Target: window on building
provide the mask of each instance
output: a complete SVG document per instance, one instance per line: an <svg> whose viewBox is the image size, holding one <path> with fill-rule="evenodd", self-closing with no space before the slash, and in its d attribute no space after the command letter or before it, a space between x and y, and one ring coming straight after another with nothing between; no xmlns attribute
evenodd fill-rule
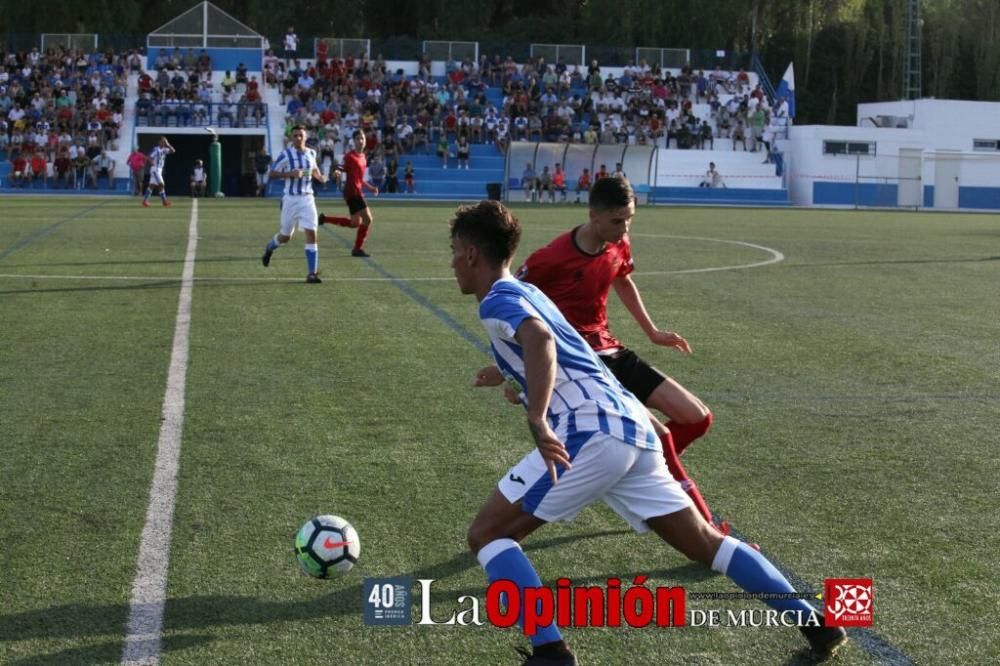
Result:
<svg viewBox="0 0 1000 666"><path fill-rule="evenodd" d="M876 155L876 142L856 141L823 141L823 153L827 155L868 155L872 156Z"/></svg>
<svg viewBox="0 0 1000 666"><path fill-rule="evenodd" d="M973 151L995 151L1000 150L1000 140L974 139L973 142Z"/></svg>

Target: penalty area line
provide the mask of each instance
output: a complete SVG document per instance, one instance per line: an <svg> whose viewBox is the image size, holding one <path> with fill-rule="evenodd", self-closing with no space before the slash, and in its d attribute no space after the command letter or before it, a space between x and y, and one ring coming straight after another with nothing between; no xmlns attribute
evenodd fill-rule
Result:
<svg viewBox="0 0 1000 666"><path fill-rule="evenodd" d="M159 663L163 620L169 564L173 515L176 501L177 475L184 418L186 374L188 363L192 297L197 240L198 200L193 199L188 241L182 274L173 344L161 416L161 425L145 523L142 533L129 607L125 641L121 663L130 665Z"/></svg>

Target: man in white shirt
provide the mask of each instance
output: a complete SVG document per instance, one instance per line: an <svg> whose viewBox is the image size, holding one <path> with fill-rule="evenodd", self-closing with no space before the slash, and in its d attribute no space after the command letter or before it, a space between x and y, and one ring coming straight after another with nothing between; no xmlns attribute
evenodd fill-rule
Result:
<svg viewBox="0 0 1000 666"><path fill-rule="evenodd" d="M96 189L99 179L103 177L107 177L109 190L114 187L114 176L115 162L108 154L106 150L102 150L100 155L94 159L91 165L91 172L92 184Z"/></svg>
<svg viewBox="0 0 1000 666"><path fill-rule="evenodd" d="M202 159L196 159L191 174L190 184L192 197L204 197L206 193L207 176Z"/></svg>
<svg viewBox="0 0 1000 666"><path fill-rule="evenodd" d="M298 38L293 27L289 27L284 37L284 41L285 57L287 61L287 65L291 67L291 61L297 57L297 52Z"/></svg>

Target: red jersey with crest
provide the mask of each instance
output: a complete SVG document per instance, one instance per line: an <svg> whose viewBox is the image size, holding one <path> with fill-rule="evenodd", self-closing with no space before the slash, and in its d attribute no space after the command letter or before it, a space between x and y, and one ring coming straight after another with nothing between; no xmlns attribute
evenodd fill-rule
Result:
<svg viewBox="0 0 1000 666"><path fill-rule="evenodd" d="M346 174L346 181L344 187L344 198L363 197L363 192L362 186L367 166L367 161L364 153L351 150L343 157L343 168Z"/></svg>
<svg viewBox="0 0 1000 666"><path fill-rule="evenodd" d="M554 302L569 322L584 338L595 351L624 347L609 331L606 309L609 292L615 279L629 275L634 269L628 236L615 243L608 243L598 254L588 254L577 245L575 238L578 228L559 236L548 245L531 254L517 273L518 278L538 287Z"/></svg>

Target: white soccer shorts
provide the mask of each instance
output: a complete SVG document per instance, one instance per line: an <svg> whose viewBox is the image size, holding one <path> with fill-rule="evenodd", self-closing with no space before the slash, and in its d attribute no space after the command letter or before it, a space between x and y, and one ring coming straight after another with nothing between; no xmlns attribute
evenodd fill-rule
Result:
<svg viewBox="0 0 1000 666"><path fill-rule="evenodd" d="M283 197L281 206L280 227L280 233L284 236L291 236L295 229L296 225L302 230L316 230L318 226L318 215L313 195L290 195Z"/></svg>
<svg viewBox="0 0 1000 666"><path fill-rule="evenodd" d="M162 168L150 168L150 185L154 185L163 186L164 184L163 176L162 172Z"/></svg>
<svg viewBox="0 0 1000 666"><path fill-rule="evenodd" d="M671 514L693 505L690 498L668 471L661 452L635 447L603 433L595 433L580 449L572 462L572 468L562 473L557 483L553 486L543 458L537 449L524 456L498 484L498 489L512 504L524 499L526 511L547 522L572 520L580 510L594 502L602 500L619 515L639 534L649 530L644 521L649 518Z"/></svg>

